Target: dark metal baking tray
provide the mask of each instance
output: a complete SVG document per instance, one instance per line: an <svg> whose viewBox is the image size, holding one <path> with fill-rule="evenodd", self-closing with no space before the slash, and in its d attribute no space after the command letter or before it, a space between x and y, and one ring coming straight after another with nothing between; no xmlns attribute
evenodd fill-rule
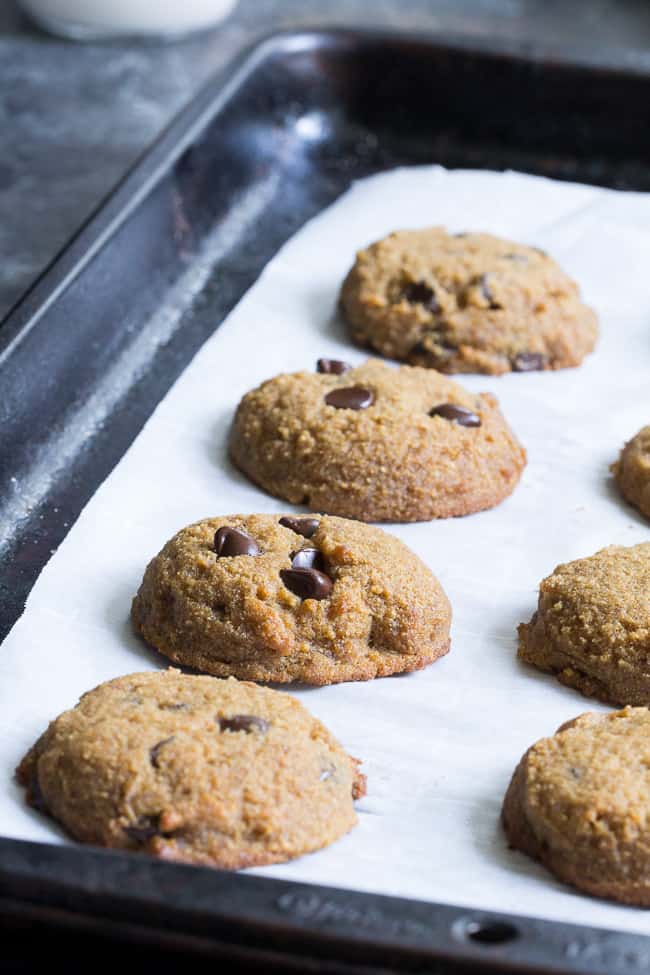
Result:
<svg viewBox="0 0 650 975"><path fill-rule="evenodd" d="M650 75L593 61L579 63L566 53L482 48L465 40L430 40L385 34L326 31L272 36L240 60L228 77L214 80L178 118L0 326L0 638L17 618L36 576L92 494L124 452L171 384L289 236L360 177L394 166L436 162L448 166L509 168L620 188L650 190ZM431 904L224 873L99 850L0 839L0 904L3 928L38 930L45 939L72 931L76 937L167 951L256 969L337 972L589 972L613 975L650 971L650 938ZM214 263L207 284L168 315L155 313L175 298L173 286L197 257L209 232Z"/></svg>

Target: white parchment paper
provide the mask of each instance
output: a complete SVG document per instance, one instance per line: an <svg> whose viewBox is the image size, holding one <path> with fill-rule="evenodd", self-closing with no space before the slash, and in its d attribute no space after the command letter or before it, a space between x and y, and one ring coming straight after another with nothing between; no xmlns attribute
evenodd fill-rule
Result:
<svg viewBox="0 0 650 975"><path fill-rule="evenodd" d="M454 612L451 654L419 674L295 692L364 763L369 793L359 804L359 827L331 848L289 864L257 871L266 875L650 933L650 913L585 898L565 887L524 856L507 850L498 822L500 803L514 766L527 746L579 712L601 707L516 662L515 627L535 609L537 584L559 562L587 555L608 543L631 544L650 538L649 524L619 500L607 471L624 440L650 419L650 196L554 182L514 173L454 171L428 167L391 172L363 181L300 232L277 255L248 294L182 375L118 466L99 489L41 575L19 620L0 651L0 834L49 842L67 842L55 826L27 807L11 776L16 763L50 720L86 690L116 675L165 665L131 634L127 615L146 563L178 528L201 517L237 512L289 510L245 481L226 461L225 440L234 408L244 392L275 373L314 368L317 356L331 356L359 363L365 355L350 346L334 313L338 287L358 248L396 228L443 224L453 231L480 229L546 248L577 280L602 321L598 351L576 370L491 377L459 377L468 388L493 391L528 452L530 462L514 495L497 509L465 518L389 528L429 563L449 594Z"/></svg>

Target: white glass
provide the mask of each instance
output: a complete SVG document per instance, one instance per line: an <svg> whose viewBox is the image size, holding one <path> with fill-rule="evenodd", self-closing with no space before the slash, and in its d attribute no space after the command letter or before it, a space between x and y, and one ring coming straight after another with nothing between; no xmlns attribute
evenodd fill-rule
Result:
<svg viewBox="0 0 650 975"><path fill-rule="evenodd" d="M215 25L226 17L235 6L237 0L20 0L24 9L39 25L53 33L82 40L110 39L119 37L178 36Z"/></svg>

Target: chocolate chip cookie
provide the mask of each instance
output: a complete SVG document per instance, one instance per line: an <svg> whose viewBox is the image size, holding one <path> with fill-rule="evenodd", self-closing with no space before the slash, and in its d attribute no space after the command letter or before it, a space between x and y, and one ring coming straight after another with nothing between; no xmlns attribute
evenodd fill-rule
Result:
<svg viewBox="0 0 650 975"><path fill-rule="evenodd" d="M289 695L242 682L168 672L132 674L112 680L83 695L76 707L57 717L16 769L19 782L26 787L29 803L57 819L75 839L92 844L146 853L164 859L235 869L284 861L326 846L351 829L357 822L352 801L365 793L365 779L356 760L347 755L325 727Z"/></svg>
<svg viewBox="0 0 650 975"><path fill-rule="evenodd" d="M499 374L511 371L549 370L578 365L594 346L598 332L595 313L581 302L577 284L544 252L483 233L448 234L441 226L427 229L395 232L359 252L341 290L340 307L354 341L386 356L449 373L467 372Z"/></svg>
<svg viewBox="0 0 650 975"><path fill-rule="evenodd" d="M623 496L649 519L650 517L650 426L644 426L622 449L619 460L612 465L611 469Z"/></svg>
<svg viewBox="0 0 650 975"><path fill-rule="evenodd" d="M377 528L335 517L256 514L205 519L178 532L149 564L131 612L135 629L148 643L173 660L211 674L277 682L302 681L317 685L352 680L363 680L421 668L448 652L451 609L443 590L431 571L400 541Z"/></svg>
<svg viewBox="0 0 650 975"><path fill-rule="evenodd" d="M610 546L589 557L560 565L540 585L538 608L530 622L519 626L519 658L555 675L562 683L576 688L584 694L614 705L650 705L650 675L648 664L650 653L650 542L630 547Z"/></svg>
<svg viewBox="0 0 650 975"><path fill-rule="evenodd" d="M605 714L586 713L562 726L554 736L540 740L525 754L515 772L505 798L502 815L504 828L511 846L541 862L560 879L591 895L645 907L650 906L650 712L645 708L626 708L621 711Z"/></svg>
<svg viewBox="0 0 650 975"><path fill-rule="evenodd" d="M525 453L503 417L493 395L470 393L449 379L433 371L414 367L390 367L376 359L357 367L337 367L277 376L244 396L236 413L230 440L230 455L236 465L253 481L273 495L317 510L365 521L407 522L463 515L495 506L513 491L525 464Z"/></svg>

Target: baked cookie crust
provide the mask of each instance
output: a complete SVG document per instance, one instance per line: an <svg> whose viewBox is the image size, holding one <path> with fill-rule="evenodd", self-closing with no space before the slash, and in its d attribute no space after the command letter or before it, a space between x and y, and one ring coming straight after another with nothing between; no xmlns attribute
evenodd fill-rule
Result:
<svg viewBox="0 0 650 975"><path fill-rule="evenodd" d="M363 680L422 668L449 651L451 607L442 587L427 566L398 539L375 527L326 515L315 518L292 515L253 514L206 519L179 531L150 563L132 607L133 627L147 642L174 661L216 676L278 682L301 681L318 685L351 680ZM228 532L245 537L225 553L217 554L214 540Z"/></svg>
<svg viewBox="0 0 650 975"><path fill-rule="evenodd" d="M597 335L597 315L581 301L577 284L545 252L483 233L448 234L442 226L419 230L398 231L360 251L341 289L340 308L354 342L388 357L450 373L466 372L499 374L511 371L549 370L577 366L594 347Z"/></svg>
<svg viewBox="0 0 650 975"><path fill-rule="evenodd" d="M561 880L591 895L644 907L650 906L650 712L645 708L628 708L609 714L586 713L560 727L554 736L540 740L528 750L517 767L506 794L502 811L502 821L510 846L539 861Z"/></svg>
<svg viewBox="0 0 650 975"><path fill-rule="evenodd" d="M237 681L186 675L172 670L121 676L83 695L77 706L56 718L16 769L19 783L26 787L29 803L57 819L74 838L85 843L144 853L163 859L234 869L285 861L328 845L348 831L357 823L352 801L365 793L365 778L359 771L357 761L346 754L327 729L290 695Z"/></svg>
<svg viewBox="0 0 650 975"><path fill-rule="evenodd" d="M230 458L252 481L274 496L321 511L363 521L409 522L464 515L496 506L514 490L526 462L526 455L500 411L496 399L489 394L472 394L445 376L428 369L405 366L394 368L374 359L341 374L309 372L279 375L246 394L238 406L230 438ZM456 416L445 415L441 407L457 407Z"/></svg>
<svg viewBox="0 0 650 975"><path fill-rule="evenodd" d="M650 519L650 425L644 427L623 447L619 459L610 468L624 498L638 509L646 518Z"/></svg>
<svg viewBox="0 0 650 975"><path fill-rule="evenodd" d="M540 585L538 608L530 622L519 626L519 659L554 674L562 683L575 688L584 694L614 705L650 705L650 541L632 547L610 546L590 557L559 565Z"/></svg>

